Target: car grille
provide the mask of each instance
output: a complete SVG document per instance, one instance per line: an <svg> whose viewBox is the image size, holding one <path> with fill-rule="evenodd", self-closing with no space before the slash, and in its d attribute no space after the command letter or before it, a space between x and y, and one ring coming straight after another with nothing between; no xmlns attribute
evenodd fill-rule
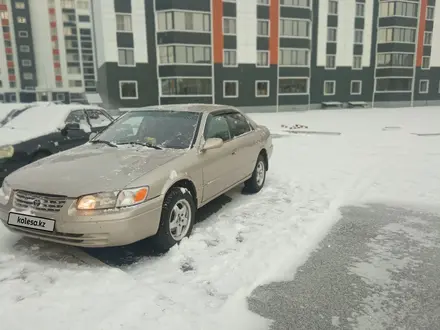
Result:
<svg viewBox="0 0 440 330"><path fill-rule="evenodd" d="M33 193L22 191L15 191L14 196L14 207L21 208L28 208L40 211L53 212L59 212L66 202L67 198L64 196L60 196L48 195Z"/></svg>

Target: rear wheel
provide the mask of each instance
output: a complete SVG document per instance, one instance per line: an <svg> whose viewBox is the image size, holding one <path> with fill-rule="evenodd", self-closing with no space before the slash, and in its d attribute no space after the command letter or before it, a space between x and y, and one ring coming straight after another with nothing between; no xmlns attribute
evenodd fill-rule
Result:
<svg viewBox="0 0 440 330"><path fill-rule="evenodd" d="M173 245L180 243L183 239L191 234L195 219L196 207L192 196L189 191L184 188L178 187L173 187L166 195L163 205L158 233L152 238L156 249L162 252L167 252Z"/></svg>
<svg viewBox="0 0 440 330"><path fill-rule="evenodd" d="M258 158L252 175L250 179L248 179L245 183L245 191L249 193L258 193L263 187L265 182L266 176L266 165L264 156L261 153Z"/></svg>

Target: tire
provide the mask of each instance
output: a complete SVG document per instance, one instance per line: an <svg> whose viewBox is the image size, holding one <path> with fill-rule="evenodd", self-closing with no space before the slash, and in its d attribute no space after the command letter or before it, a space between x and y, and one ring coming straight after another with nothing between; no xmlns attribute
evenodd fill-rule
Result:
<svg viewBox="0 0 440 330"><path fill-rule="evenodd" d="M257 193L263 188L265 182L267 169L266 170L266 165L264 156L261 154L257 157L257 161L253 172L251 178L246 181L245 182L245 192L250 193L252 194Z"/></svg>
<svg viewBox="0 0 440 330"><path fill-rule="evenodd" d="M196 206L193 198L189 191L184 188L179 187L175 187L169 190L164 200L159 227L157 234L152 238L154 247L159 252L166 252L176 244L179 244L183 239L191 234L195 220ZM179 209L183 212L180 216L176 213ZM172 228L172 223L178 222L176 227ZM190 215L185 220L185 214ZM179 235L178 230L182 230ZM186 210L182 211L184 207Z"/></svg>

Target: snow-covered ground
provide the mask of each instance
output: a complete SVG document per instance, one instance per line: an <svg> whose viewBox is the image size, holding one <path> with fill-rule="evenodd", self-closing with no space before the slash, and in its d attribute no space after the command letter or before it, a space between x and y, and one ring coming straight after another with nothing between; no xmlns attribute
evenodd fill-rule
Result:
<svg viewBox="0 0 440 330"><path fill-rule="evenodd" d="M267 125L273 131L275 147L265 188L257 195L247 196L232 192L233 201L195 227L192 237L162 257L148 257L130 266L118 268L75 264L70 262L37 258L38 246L18 248L13 244L19 239L0 227L0 312L1 328L10 330L27 329L64 330L161 329L253 329L267 329L269 322L247 311L246 296L258 285L268 281L292 277L293 270L305 260L310 252L340 216L338 209L342 205L378 201L411 205L415 208L427 208L434 212L439 212L440 184L440 136L421 136L413 134L440 133L440 108L414 108L408 109L329 110L297 113L259 114L251 115L257 122ZM291 134L283 131L281 125L307 124L308 130L340 132L342 135L321 135Z"/></svg>

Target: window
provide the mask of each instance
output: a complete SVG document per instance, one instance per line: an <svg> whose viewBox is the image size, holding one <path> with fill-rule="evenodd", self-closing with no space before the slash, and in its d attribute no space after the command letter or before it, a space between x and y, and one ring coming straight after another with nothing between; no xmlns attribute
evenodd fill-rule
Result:
<svg viewBox="0 0 440 330"><path fill-rule="evenodd" d="M82 57L83 62L92 62L94 61L93 56L94 55L83 54Z"/></svg>
<svg viewBox="0 0 440 330"><path fill-rule="evenodd" d="M270 82L268 81L256 81L255 84L255 93L256 97L268 97L270 93L269 90Z"/></svg>
<svg viewBox="0 0 440 330"><path fill-rule="evenodd" d="M337 40L337 28L332 27L328 27L327 30L327 42L336 42Z"/></svg>
<svg viewBox="0 0 440 330"><path fill-rule="evenodd" d="M30 47L27 45L20 45L19 49L21 53L22 52L30 52Z"/></svg>
<svg viewBox="0 0 440 330"><path fill-rule="evenodd" d="M395 27L395 28L379 28L378 42L381 43L395 42L408 43L414 43L416 38L416 28L400 28Z"/></svg>
<svg viewBox="0 0 440 330"><path fill-rule="evenodd" d="M223 65L224 66L237 66L237 59L236 50L224 50Z"/></svg>
<svg viewBox="0 0 440 330"><path fill-rule="evenodd" d="M14 81L10 81L9 84L10 88L16 88L16 82ZM10 100L11 102L15 102L16 100L16 99L15 95L10 95Z"/></svg>
<svg viewBox="0 0 440 330"><path fill-rule="evenodd" d="M88 0L77 0L77 9L79 9L88 10L89 8L89 4Z"/></svg>
<svg viewBox="0 0 440 330"><path fill-rule="evenodd" d="M34 78L32 73L24 73L23 75L23 79L26 80L33 80L33 78Z"/></svg>
<svg viewBox="0 0 440 330"><path fill-rule="evenodd" d="M420 80L419 85L419 93L424 94L428 93L429 91L429 80Z"/></svg>
<svg viewBox="0 0 440 330"><path fill-rule="evenodd" d="M358 80L353 80L355 81L351 81L351 95L361 95L362 93L362 81Z"/></svg>
<svg viewBox="0 0 440 330"><path fill-rule="evenodd" d="M354 33L354 43L357 44L363 44L363 30L357 29L356 29Z"/></svg>
<svg viewBox="0 0 440 330"><path fill-rule="evenodd" d="M310 0L280 0L280 5L285 6L306 7L310 7Z"/></svg>
<svg viewBox="0 0 440 330"><path fill-rule="evenodd" d="M58 88L62 88L63 86L63 82L61 81L56 81L56 87Z"/></svg>
<svg viewBox="0 0 440 330"><path fill-rule="evenodd" d="M123 14L116 14L116 30L122 32L132 32L132 22L131 15Z"/></svg>
<svg viewBox="0 0 440 330"><path fill-rule="evenodd" d="M280 78L279 81L279 94L308 94L309 86L308 82L308 78Z"/></svg>
<svg viewBox="0 0 440 330"><path fill-rule="evenodd" d="M427 7L426 18L428 20L434 20L434 14L435 10L434 7Z"/></svg>
<svg viewBox="0 0 440 330"><path fill-rule="evenodd" d="M280 18L280 27L281 29L280 36L287 37L292 37L309 38L310 36L310 22L305 20L291 19L282 18L281 20Z"/></svg>
<svg viewBox="0 0 440 330"><path fill-rule="evenodd" d="M138 99L138 88L137 81L119 81L120 100L121 99Z"/></svg>
<svg viewBox="0 0 440 330"><path fill-rule="evenodd" d="M257 62L256 66L259 67L268 67L269 65L269 51L257 51Z"/></svg>
<svg viewBox="0 0 440 330"><path fill-rule="evenodd" d="M15 8L18 9L25 9L25 3L23 2L16 2L15 4Z"/></svg>
<svg viewBox="0 0 440 330"><path fill-rule="evenodd" d="M63 32L65 36L75 36L77 35L77 31L76 28L66 27L64 27Z"/></svg>
<svg viewBox="0 0 440 330"><path fill-rule="evenodd" d="M86 113L89 119L92 128L100 128L108 126L112 121L109 117L105 115L105 113L99 110L86 110Z"/></svg>
<svg viewBox="0 0 440 330"><path fill-rule="evenodd" d="M336 67L336 56L334 55L326 55L326 64L325 68L328 69L335 69Z"/></svg>
<svg viewBox="0 0 440 330"><path fill-rule="evenodd" d="M135 66L134 51L133 49L118 49L118 65L121 66Z"/></svg>
<svg viewBox="0 0 440 330"><path fill-rule="evenodd" d="M69 80L69 87L82 87L82 81L80 80Z"/></svg>
<svg viewBox="0 0 440 330"><path fill-rule="evenodd" d="M58 68L54 68L55 75L61 75L62 74L61 69L60 67L56 67Z"/></svg>
<svg viewBox="0 0 440 330"><path fill-rule="evenodd" d="M397 16L412 17L417 17L418 13L418 5L415 3L399 1L389 1L385 2L381 2L379 6L379 17Z"/></svg>
<svg viewBox="0 0 440 330"><path fill-rule="evenodd" d="M362 69L362 55L354 55L353 58L353 64L352 68L357 70Z"/></svg>
<svg viewBox="0 0 440 330"><path fill-rule="evenodd" d="M168 45L166 46L159 46L159 56L160 64L175 64L173 63L182 64L207 64L211 63L211 47L207 46L188 46L180 45L176 46L172 45Z"/></svg>
<svg viewBox="0 0 440 330"><path fill-rule="evenodd" d="M224 115L220 115L216 116L209 115L207 119L205 128L204 135L205 140L212 138L219 138L223 140L223 141L227 141L231 139L231 135L229 129L229 125Z"/></svg>
<svg viewBox="0 0 440 330"><path fill-rule="evenodd" d="M59 101L64 102L65 100L65 94L61 93L58 93L56 96L57 101Z"/></svg>
<svg viewBox="0 0 440 330"><path fill-rule="evenodd" d="M379 53L377 57L377 66L380 67L413 67L414 65L414 54L410 53Z"/></svg>
<svg viewBox="0 0 440 330"><path fill-rule="evenodd" d="M309 50L307 49L290 49L286 48L284 49L280 49L280 54L279 65L282 66L308 66L309 64Z"/></svg>
<svg viewBox="0 0 440 330"><path fill-rule="evenodd" d="M376 81L376 91L379 92L402 92L411 91L412 87L412 78L377 78Z"/></svg>
<svg viewBox="0 0 440 330"><path fill-rule="evenodd" d="M210 20L210 14L206 13L196 12L192 12L169 11L165 12L157 12L158 28L159 31L167 31L171 30L186 31L207 32L211 31Z"/></svg>
<svg viewBox="0 0 440 330"><path fill-rule="evenodd" d="M225 116L229 124L232 139L233 138L235 138L247 133L251 131L251 127L248 122L247 120L242 114L238 113L229 113L225 115Z"/></svg>
<svg viewBox="0 0 440 330"><path fill-rule="evenodd" d="M61 3L61 7L64 8L71 9L75 8L75 0L62 0Z"/></svg>
<svg viewBox="0 0 440 330"><path fill-rule="evenodd" d="M90 16L88 15L78 15L78 21L81 22L90 22Z"/></svg>
<svg viewBox="0 0 440 330"><path fill-rule="evenodd" d="M190 96L198 96L203 95L208 96L212 95L212 78L161 78L161 96L173 96L177 95Z"/></svg>
<svg viewBox="0 0 440 330"><path fill-rule="evenodd" d="M334 81L324 81L324 95L335 95L336 89L336 82Z"/></svg>
<svg viewBox="0 0 440 330"><path fill-rule="evenodd" d="M23 38L27 38L28 36L28 32L26 31L19 31L18 33L19 37Z"/></svg>
<svg viewBox="0 0 440 330"><path fill-rule="evenodd" d="M336 0L329 0L328 13L330 15L337 15L338 13L338 1Z"/></svg>
<svg viewBox="0 0 440 330"><path fill-rule="evenodd" d="M65 121L66 125L68 123L74 123L88 125L87 121L86 116L83 110L75 110L70 112ZM59 95L64 95L60 93L57 94L57 100Z"/></svg>
<svg viewBox="0 0 440 330"><path fill-rule="evenodd" d="M81 72L81 71L80 67L76 66L68 66L68 74L80 74Z"/></svg>
<svg viewBox="0 0 440 330"><path fill-rule="evenodd" d="M261 19L257 20L257 35L260 36L269 36L269 21L267 20L259 20Z"/></svg>
<svg viewBox="0 0 440 330"><path fill-rule="evenodd" d="M257 3L259 5L269 5L269 0L258 0Z"/></svg>
<svg viewBox="0 0 440 330"><path fill-rule="evenodd" d="M32 61L27 59L23 60L22 61L22 66L25 67L31 67L32 65Z"/></svg>
<svg viewBox="0 0 440 330"><path fill-rule="evenodd" d="M356 4L356 8L355 13L356 17L364 17L365 13L365 4L363 3L357 2Z"/></svg>
<svg viewBox="0 0 440 330"><path fill-rule="evenodd" d="M432 43L432 32L425 32L424 35L424 45L431 45Z"/></svg>
<svg viewBox="0 0 440 330"><path fill-rule="evenodd" d="M223 20L223 33L226 35L235 35L236 33L236 18L224 17Z"/></svg>
<svg viewBox="0 0 440 330"><path fill-rule="evenodd" d="M5 11L1 11L0 13L0 17L1 19L5 19L5 20L9 19L9 12Z"/></svg>
<svg viewBox="0 0 440 330"><path fill-rule="evenodd" d="M223 84L223 97L226 98L234 98L238 97L238 81L224 81Z"/></svg>
<svg viewBox="0 0 440 330"><path fill-rule="evenodd" d="M79 56L80 55L76 54L69 53L67 54L66 55L67 62L79 62Z"/></svg>
<svg viewBox="0 0 440 330"><path fill-rule="evenodd" d="M28 22L27 21L25 17L19 16L17 18L17 22L20 23L24 24Z"/></svg>
<svg viewBox="0 0 440 330"><path fill-rule="evenodd" d="M424 69L429 69L430 67L430 56L423 56L422 59L422 64L421 68Z"/></svg>

